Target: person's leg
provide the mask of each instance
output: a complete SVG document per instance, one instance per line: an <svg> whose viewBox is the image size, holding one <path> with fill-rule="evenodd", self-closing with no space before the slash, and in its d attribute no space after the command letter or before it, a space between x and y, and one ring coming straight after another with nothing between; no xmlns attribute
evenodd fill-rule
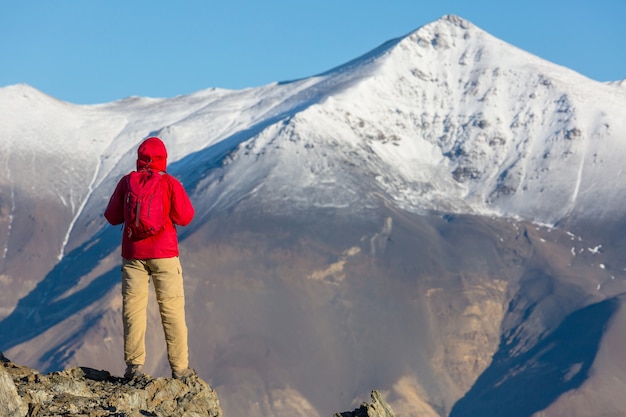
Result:
<svg viewBox="0 0 626 417"><path fill-rule="evenodd" d="M182 270L178 256L173 258L152 259L148 261L153 280L166 342L169 363L174 374L183 372L188 369L188 332L185 317L185 303Z"/></svg>
<svg viewBox="0 0 626 417"><path fill-rule="evenodd" d="M149 293L149 281L150 277L149 272L144 261L123 259L122 264L122 284L123 306L124 348L124 359L127 365L137 365L144 366L146 354L145 345L145 336L147 324L147 308Z"/></svg>

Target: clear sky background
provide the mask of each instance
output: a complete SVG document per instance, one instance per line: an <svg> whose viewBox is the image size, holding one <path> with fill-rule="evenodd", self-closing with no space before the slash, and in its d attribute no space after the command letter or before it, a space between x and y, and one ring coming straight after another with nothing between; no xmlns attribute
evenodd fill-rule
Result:
<svg viewBox="0 0 626 417"><path fill-rule="evenodd" d="M286 81L315 75L351 60L391 39L403 36L447 14L456 14L504 41L550 61L570 68L598 81L614 81L626 78L626 0L262 0L0 0L0 88L11 84L26 83L56 98L78 104L104 103L131 96L172 97L214 87L232 89L261 86L276 81Z"/></svg>

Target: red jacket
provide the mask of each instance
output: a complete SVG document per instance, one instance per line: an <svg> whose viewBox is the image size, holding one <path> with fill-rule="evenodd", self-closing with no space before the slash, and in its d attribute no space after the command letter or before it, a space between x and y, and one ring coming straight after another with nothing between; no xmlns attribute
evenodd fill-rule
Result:
<svg viewBox="0 0 626 417"><path fill-rule="evenodd" d="M194 208L182 184L174 177L166 173L163 175L167 198L164 209L169 215L164 228L160 233L142 240L132 241L126 233L122 233L122 257L128 259L143 259L166 258L174 257L179 255L177 234L175 225L185 226L190 223L194 215ZM148 169L165 172L167 153L163 144L158 138L153 137L146 140L139 148L137 164L137 170ZM124 201L127 190L127 181L125 175L118 183L105 210L104 215L108 222L113 225L118 225L124 223Z"/></svg>

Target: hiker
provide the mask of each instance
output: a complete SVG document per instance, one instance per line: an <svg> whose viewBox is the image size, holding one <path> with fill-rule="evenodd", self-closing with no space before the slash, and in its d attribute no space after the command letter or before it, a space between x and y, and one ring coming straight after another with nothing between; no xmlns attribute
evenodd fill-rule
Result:
<svg viewBox="0 0 626 417"><path fill-rule="evenodd" d="M104 213L105 219L114 226L124 223L121 252L122 258L122 285L124 341L124 359L127 365L124 375L126 379L141 377L146 355L145 340L150 277L154 286L166 342L168 358L173 378L182 379L196 373L188 364L188 333L185 317L185 305L182 270L179 258L178 239L175 225L187 226L194 216L194 208L182 184L172 176L166 173L167 149L159 137L148 137L138 148L137 170L125 175L117 184ZM143 204L136 202L136 207L128 208L128 202L140 194L141 185L156 184L153 192L163 204ZM152 211L152 221L156 220L157 225L148 233L142 233L135 227L143 222L144 213L149 217L148 206ZM155 208L162 213L158 216L153 215Z"/></svg>

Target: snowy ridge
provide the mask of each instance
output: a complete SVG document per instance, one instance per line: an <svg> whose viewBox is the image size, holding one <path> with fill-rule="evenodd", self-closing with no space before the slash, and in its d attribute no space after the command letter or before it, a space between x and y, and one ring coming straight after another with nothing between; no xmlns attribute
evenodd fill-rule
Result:
<svg viewBox="0 0 626 417"><path fill-rule="evenodd" d="M170 99L130 98L100 105L78 106L53 99L25 85L0 88L0 126L5 172L3 181L15 180L15 188L52 196L70 209L67 235L60 247L61 255L75 228L102 227L101 209L119 177L134 168L136 145L150 134L160 135L168 145L171 172L189 185L201 215L255 198L273 210L294 210L315 207L340 207L361 210L374 206L381 197L408 211L434 210L515 217L553 225L569 215L579 218L616 216L626 202L626 190L620 177L626 149L626 93L623 82L600 83L510 46L457 16L446 16L403 37L385 43L368 54L322 74L309 78L236 91L212 89Z"/></svg>
<svg viewBox="0 0 626 417"><path fill-rule="evenodd" d="M220 172L221 189L248 189L275 203L273 208L366 206L375 200L367 196L384 195L408 211L436 210L523 218L541 223L553 224L568 216L611 216L621 212L626 195L604 180L607 171L619 172L624 151L624 123L620 110L626 103L624 93L547 62L496 39L460 18L447 16L351 64L325 74L323 84L342 88L327 88L328 93L315 103L251 138L242 150L233 154L225 175ZM241 178L248 178L251 184L244 185Z"/></svg>

